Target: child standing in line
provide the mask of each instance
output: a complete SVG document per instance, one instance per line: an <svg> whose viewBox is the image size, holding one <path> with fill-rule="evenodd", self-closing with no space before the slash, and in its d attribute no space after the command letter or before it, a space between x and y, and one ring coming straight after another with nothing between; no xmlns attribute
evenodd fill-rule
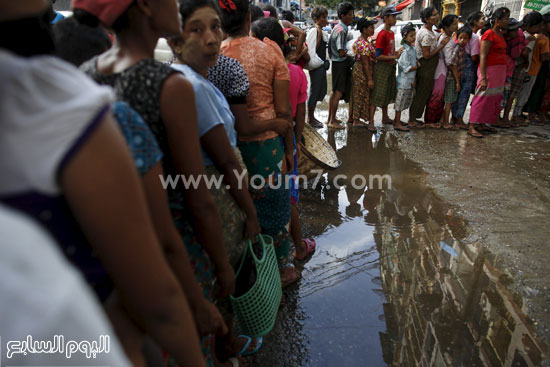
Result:
<svg viewBox="0 0 550 367"><path fill-rule="evenodd" d="M472 35L472 29L466 25L457 31L457 44L454 49L452 58L447 66L448 68L446 79L444 94L445 108L444 106L443 122L442 127L446 129L456 129L457 127L449 124L449 120L452 104L456 102L461 88L460 82L462 73L463 73L466 61L466 56L465 47L469 42Z"/></svg>
<svg viewBox="0 0 550 367"><path fill-rule="evenodd" d="M428 101L424 117L426 127L435 128L441 128L440 122L443 116L445 101L444 102L445 84L448 70L448 66L451 62L456 45L452 40L452 34L458 30L458 17L452 13L443 18L440 24L441 29L443 29L443 33L439 36L438 45L443 44L444 39L449 39L446 44L439 53L439 59L434 78L434 84L431 95Z"/></svg>
<svg viewBox="0 0 550 367"><path fill-rule="evenodd" d="M416 35L416 31L413 25L410 23L401 29L404 51L400 56L398 60L398 68L399 74L397 78L397 94L394 106L395 112L394 129L400 131L406 131L409 129L404 127L401 121L401 112L408 109L411 105L413 96L413 89L415 85L416 70L418 69L420 64L417 59L417 54L415 46Z"/></svg>
<svg viewBox="0 0 550 367"><path fill-rule="evenodd" d="M381 14L384 24L384 29L378 35L376 41L376 57L377 63L375 64L373 76L374 82L374 87L371 93L370 117L373 119L376 107L381 107L383 111L383 123L391 123L387 114L387 106L395 100L396 92L396 61L400 56L404 49L400 49L396 54L394 33L390 28L396 24L396 16L401 13L396 11L391 7L385 7ZM408 127L398 126L400 131L408 131Z"/></svg>

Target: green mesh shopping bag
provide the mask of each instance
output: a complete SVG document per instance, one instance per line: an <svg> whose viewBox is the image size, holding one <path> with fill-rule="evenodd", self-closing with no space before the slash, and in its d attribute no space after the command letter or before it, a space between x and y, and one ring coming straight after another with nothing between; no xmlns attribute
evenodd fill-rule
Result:
<svg viewBox="0 0 550 367"><path fill-rule="evenodd" d="M232 307L243 333L251 337L261 337L270 332L274 325L282 295L281 282L272 237L265 235L260 235L257 242L253 244L250 240L248 241L236 274L236 295L230 297Z"/></svg>

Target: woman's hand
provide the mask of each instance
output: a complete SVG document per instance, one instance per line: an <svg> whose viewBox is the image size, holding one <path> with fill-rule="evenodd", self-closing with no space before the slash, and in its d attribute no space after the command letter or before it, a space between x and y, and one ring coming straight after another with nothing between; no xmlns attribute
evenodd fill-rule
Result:
<svg viewBox="0 0 550 367"><path fill-rule="evenodd" d="M449 37L444 37L442 41L441 40L441 45L444 46L452 39Z"/></svg>
<svg viewBox="0 0 550 367"><path fill-rule="evenodd" d="M254 242L261 231L261 229L260 225L256 216L247 216L247 218L245 224L246 228L245 239L249 239L253 242Z"/></svg>
<svg viewBox="0 0 550 367"><path fill-rule="evenodd" d="M368 88L372 90L373 88L374 90L374 83L373 79L369 79L368 82Z"/></svg>
<svg viewBox="0 0 550 367"><path fill-rule="evenodd" d="M204 336L210 334L225 335L228 331L228 327L224 321L222 316L218 309L214 304L210 302L205 299L194 311L194 316L198 331L200 336Z"/></svg>
<svg viewBox="0 0 550 367"><path fill-rule="evenodd" d="M457 82L456 89L457 93L460 92L461 88L460 82Z"/></svg>
<svg viewBox="0 0 550 367"><path fill-rule="evenodd" d="M480 90L485 91L487 89L488 83L487 78L483 78L481 81L480 86Z"/></svg>
<svg viewBox="0 0 550 367"><path fill-rule="evenodd" d="M275 119L275 122L273 130L278 134L282 136L283 136L287 133L288 129L292 128L292 122L289 121L285 119L280 118L276 118L278 119Z"/></svg>
<svg viewBox="0 0 550 367"><path fill-rule="evenodd" d="M294 157L292 152L288 153L285 153L285 157L287 166L287 173L293 171L294 167Z"/></svg>
<svg viewBox="0 0 550 367"><path fill-rule="evenodd" d="M301 145L299 141L297 141L296 144L296 151L297 161L299 161L302 153L302 150Z"/></svg>
<svg viewBox="0 0 550 367"><path fill-rule="evenodd" d="M234 270L228 262L223 267L218 269L217 276L217 280L220 288L218 297L223 298L227 297L230 295L234 294L235 290L235 277Z"/></svg>

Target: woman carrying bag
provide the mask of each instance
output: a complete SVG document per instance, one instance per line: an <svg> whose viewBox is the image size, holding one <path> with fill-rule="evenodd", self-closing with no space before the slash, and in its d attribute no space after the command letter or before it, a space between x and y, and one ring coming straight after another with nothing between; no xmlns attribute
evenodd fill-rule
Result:
<svg viewBox="0 0 550 367"><path fill-rule="evenodd" d="M317 102L322 101L327 93L327 80L326 71L330 65L326 57L326 52L328 41L328 35L321 29L327 25L328 10L323 6L319 6L314 8L311 14L312 18L315 23L315 27L309 30L306 37L306 43L310 46L309 50L310 60L306 66L309 71L311 85L309 98L307 102L308 110L307 122L312 126L319 129L323 124L315 118L314 113Z"/></svg>

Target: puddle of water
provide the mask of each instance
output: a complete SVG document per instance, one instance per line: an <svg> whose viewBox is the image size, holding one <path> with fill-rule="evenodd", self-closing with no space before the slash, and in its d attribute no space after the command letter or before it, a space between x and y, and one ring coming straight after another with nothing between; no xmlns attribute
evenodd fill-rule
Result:
<svg viewBox="0 0 550 367"><path fill-rule="evenodd" d="M423 184L425 174L417 165L405 159L397 147L396 139L388 133L371 134L364 130L329 131L320 130L336 150L343 166L325 174L316 188L301 191L299 208L305 233L317 239L318 251L305 266L301 283L286 292L287 304L281 311L273 332L265 338L263 347L253 358L253 365L272 366L461 366L539 366L549 348L536 338L533 327L523 310L521 298L511 293L506 287L510 279L497 270L495 258L478 243L468 239L467 223ZM350 184L350 178L358 173L364 176L390 174L392 187L355 189ZM348 179L341 179L342 188L330 187L336 175L346 175Z"/></svg>

